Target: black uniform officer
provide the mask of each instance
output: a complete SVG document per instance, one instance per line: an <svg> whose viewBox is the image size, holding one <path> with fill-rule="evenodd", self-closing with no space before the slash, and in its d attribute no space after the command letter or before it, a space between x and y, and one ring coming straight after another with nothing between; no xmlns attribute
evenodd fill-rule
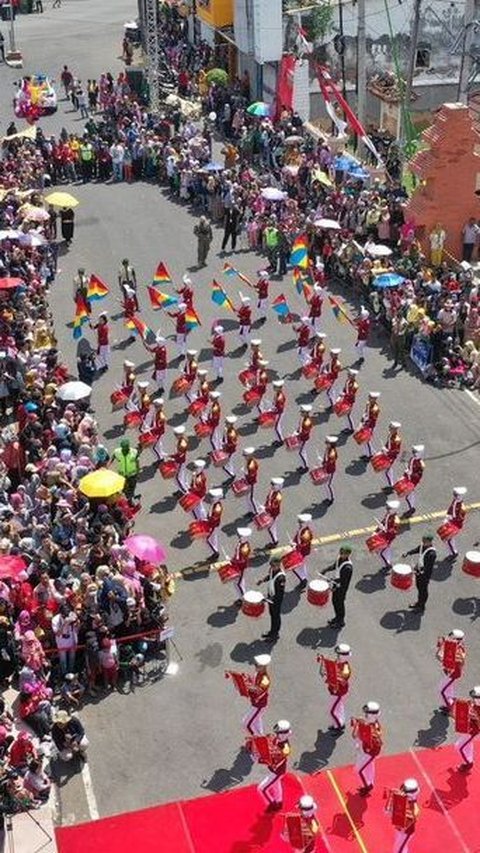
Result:
<svg viewBox="0 0 480 853"><path fill-rule="evenodd" d="M271 623L269 632L262 635L262 638L272 642L276 642L279 636L281 625L281 609L285 591L286 576L279 558L273 558L270 562L269 573L266 577L258 581L258 584L268 582L267 593L267 598Z"/></svg>
<svg viewBox="0 0 480 853"><path fill-rule="evenodd" d="M333 592L332 595L332 604L334 609L335 617L327 623L334 628L342 628L345 624L345 600L352 576L353 568L351 560L352 547L348 543L340 547L339 554L334 565L324 571L322 575L335 570L335 576L331 582Z"/></svg>
<svg viewBox="0 0 480 853"><path fill-rule="evenodd" d="M411 609L419 613L424 613L426 604L428 599L428 589L437 557L437 552L433 545L434 536L430 532L423 535L421 545L403 554L403 558L412 555L418 555L418 560L415 569L415 574L417 593L417 603L409 605Z"/></svg>

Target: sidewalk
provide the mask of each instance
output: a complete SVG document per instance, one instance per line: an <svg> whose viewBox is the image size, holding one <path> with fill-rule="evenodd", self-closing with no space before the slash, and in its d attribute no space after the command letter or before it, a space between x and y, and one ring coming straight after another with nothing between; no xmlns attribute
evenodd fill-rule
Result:
<svg viewBox="0 0 480 853"><path fill-rule="evenodd" d="M17 853L54 853L57 849L54 838L54 830L51 805L49 803L31 813L25 813L12 816L12 836L9 831L0 835L0 853L8 853L13 850ZM33 817L53 840L49 841L40 827L36 825Z"/></svg>

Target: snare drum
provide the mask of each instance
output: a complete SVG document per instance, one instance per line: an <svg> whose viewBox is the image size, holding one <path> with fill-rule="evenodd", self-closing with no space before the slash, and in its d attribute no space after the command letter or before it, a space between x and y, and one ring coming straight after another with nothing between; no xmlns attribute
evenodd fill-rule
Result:
<svg viewBox="0 0 480 853"><path fill-rule="evenodd" d="M333 384L333 378L328 374L320 374L315 380L314 385L315 389L320 392L331 388Z"/></svg>
<svg viewBox="0 0 480 853"><path fill-rule="evenodd" d="M224 583L230 582L239 577L241 572L229 562L228 564L221 566L218 571L218 575L221 582Z"/></svg>
<svg viewBox="0 0 480 853"><path fill-rule="evenodd" d="M310 471L310 476L314 485L318 485L323 484L329 479L330 475L323 467L319 467Z"/></svg>
<svg viewBox="0 0 480 853"><path fill-rule="evenodd" d="M206 422L202 422L195 424L194 428L195 434L196 432L197 437L201 438L209 436L213 433L213 426Z"/></svg>
<svg viewBox="0 0 480 853"><path fill-rule="evenodd" d="M462 566L462 571L472 576L480 578L480 551L468 551L465 555Z"/></svg>
<svg viewBox="0 0 480 853"><path fill-rule="evenodd" d="M143 419L141 413L137 411L133 411L131 412L127 412L124 417L124 427L127 429L136 428L140 426Z"/></svg>
<svg viewBox="0 0 480 853"><path fill-rule="evenodd" d="M200 539L204 539L208 537L212 531L212 526L208 520L195 520L189 524L189 534L191 538L195 540Z"/></svg>
<svg viewBox="0 0 480 853"><path fill-rule="evenodd" d="M341 397L335 401L333 408L334 413L339 417L343 417L349 414L353 407L353 403L349 401L343 397Z"/></svg>
<svg viewBox="0 0 480 853"><path fill-rule="evenodd" d="M263 511L257 514L254 518L254 522L256 526L257 530L263 530L269 528L273 522L272 518L268 512Z"/></svg>
<svg viewBox="0 0 480 853"><path fill-rule="evenodd" d="M457 525L452 521L448 520L441 525L437 530L438 535L442 541L448 541L453 538L459 533L459 529Z"/></svg>
<svg viewBox="0 0 480 853"><path fill-rule="evenodd" d="M315 579L309 582L307 590L307 599L310 604L321 607L325 606L328 602L330 594L330 587L328 581L321 579Z"/></svg>
<svg viewBox="0 0 480 853"><path fill-rule="evenodd" d="M281 561L283 567L285 571L292 570L297 568L302 565L304 561L304 557L297 549L293 549L293 550L284 555Z"/></svg>
<svg viewBox="0 0 480 853"><path fill-rule="evenodd" d="M159 464L159 470L161 474L164 479L170 479L174 478L177 473L179 467L177 463L173 460L162 460Z"/></svg>
<svg viewBox="0 0 480 853"><path fill-rule="evenodd" d="M265 428L270 428L274 426L277 419L278 415L276 411L268 410L270 411L265 411L259 414L257 421L260 427Z"/></svg>
<svg viewBox="0 0 480 853"><path fill-rule="evenodd" d="M407 475L405 475L395 483L393 487L395 492L396 492L397 496L402 497L410 494L414 491L415 485L409 478Z"/></svg>
<svg viewBox="0 0 480 853"><path fill-rule="evenodd" d="M391 573L391 585L394 587L405 591L412 587L414 575L413 570L409 565L403 564L397 564L393 566Z"/></svg>
<svg viewBox="0 0 480 853"><path fill-rule="evenodd" d="M237 497L245 495L249 490L250 486L245 478L234 481L232 484L232 491Z"/></svg>
<svg viewBox="0 0 480 853"><path fill-rule="evenodd" d="M263 614L265 610L265 598L261 592L252 590L248 590L243 596L241 609L244 614L250 617L257 618Z"/></svg>
<svg viewBox="0 0 480 853"><path fill-rule="evenodd" d="M375 472L381 472L385 471L390 467L392 463L390 457L384 452L381 451L374 454L371 459L371 465Z"/></svg>
<svg viewBox="0 0 480 853"><path fill-rule="evenodd" d="M183 394L191 388L193 384L193 380L190 380L183 376L181 376L174 380L171 387L171 393L176 395Z"/></svg>
<svg viewBox="0 0 480 853"><path fill-rule="evenodd" d="M373 431L370 427L362 426L353 433L353 437L357 444L361 445L369 442L373 435Z"/></svg>
<svg viewBox="0 0 480 853"><path fill-rule="evenodd" d="M157 434L153 430L149 430L142 433L140 433L138 441L139 441L139 445L143 448L151 446L155 444L157 439Z"/></svg>
<svg viewBox="0 0 480 853"><path fill-rule="evenodd" d="M257 388L253 388L248 390L242 395L245 405L252 407L256 406L260 401L262 397L262 391Z"/></svg>
<svg viewBox="0 0 480 853"><path fill-rule="evenodd" d="M197 399L190 404L188 408L189 413L194 417L198 417L205 409L207 405L205 401L201 399Z"/></svg>
<svg viewBox="0 0 480 853"><path fill-rule="evenodd" d="M202 499L199 495L194 492L188 492L181 497L179 501L180 506L187 512L191 512L200 504Z"/></svg>
<svg viewBox="0 0 480 853"><path fill-rule="evenodd" d="M129 393L124 391L121 389L117 389L110 395L110 399L112 406L112 410L116 411L123 407L127 401L129 397Z"/></svg>
<svg viewBox="0 0 480 853"><path fill-rule="evenodd" d="M225 451L221 449L217 449L210 452L210 457L215 467L222 467L228 458L229 458L229 454Z"/></svg>
<svg viewBox="0 0 480 853"><path fill-rule="evenodd" d="M384 550L389 544L388 539L383 531L377 531L370 536L366 541L367 548L371 552L376 552Z"/></svg>
<svg viewBox="0 0 480 853"><path fill-rule="evenodd" d="M288 451L292 451L297 450L300 445L300 438L298 434L294 434L285 438L285 446Z"/></svg>

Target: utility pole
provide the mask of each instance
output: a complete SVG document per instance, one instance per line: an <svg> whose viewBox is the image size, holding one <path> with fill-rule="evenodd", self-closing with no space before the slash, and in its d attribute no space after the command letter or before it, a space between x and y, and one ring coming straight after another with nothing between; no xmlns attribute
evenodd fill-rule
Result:
<svg viewBox="0 0 480 853"><path fill-rule="evenodd" d="M158 24L158 7L157 0L146 0L146 30L147 64L147 78L149 87L150 99L150 107L152 114L156 115L159 111L159 64L160 58Z"/></svg>
<svg viewBox="0 0 480 853"><path fill-rule="evenodd" d="M476 7L475 0L465 0L464 21L464 26L461 63L459 77L458 95L457 100L465 104L468 104L468 84L470 76L472 63L471 52L473 36L475 29L474 23Z"/></svg>
<svg viewBox="0 0 480 853"><path fill-rule="evenodd" d="M339 24L339 30L341 50L340 55L342 78L342 93L345 100L347 99L346 86L346 78L345 55L344 29L343 8L343 4L342 0L339 0L338 4Z"/></svg>
<svg viewBox="0 0 480 853"><path fill-rule="evenodd" d="M357 19L357 112L358 118L362 125L365 126L366 118L367 81L366 70L366 29L365 12L366 0L358 0L357 9L358 18Z"/></svg>
<svg viewBox="0 0 480 853"><path fill-rule="evenodd" d="M414 9L414 14L409 58L404 97L404 109L403 113L404 119L401 135L403 136L407 135L411 125L410 116L410 109L413 85L413 81L416 64L417 49L418 45L422 0L415 0Z"/></svg>

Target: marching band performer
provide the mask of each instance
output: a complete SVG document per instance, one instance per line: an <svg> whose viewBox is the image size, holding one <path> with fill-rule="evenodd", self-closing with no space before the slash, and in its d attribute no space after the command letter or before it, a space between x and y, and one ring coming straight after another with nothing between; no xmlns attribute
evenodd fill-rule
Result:
<svg viewBox="0 0 480 853"><path fill-rule="evenodd" d="M258 480L258 475L259 465L254 455L256 449L252 447L248 447L243 450L243 455L245 459L243 470L244 475L249 487L246 498L247 502L247 514L252 515L256 515L258 512L258 507L254 496L255 486Z"/></svg>
<svg viewBox="0 0 480 853"><path fill-rule="evenodd" d="M271 660L271 656L267 654L261 654L254 657L255 671L255 676L250 687L249 696L252 708L245 716L242 723L250 735L258 734L263 735L263 718L269 699L269 692L271 685L271 679L268 670Z"/></svg>
<svg viewBox="0 0 480 853"><path fill-rule="evenodd" d="M174 427L173 432L176 437L177 441L175 452L170 457L177 463L178 467L175 479L181 491L185 493L189 490L186 481L186 459L188 448L188 440L185 435L186 429L184 425Z"/></svg>
<svg viewBox="0 0 480 853"><path fill-rule="evenodd" d="M375 779L375 759L380 754L383 744L383 733L381 724L379 723L380 705L374 701L368 701L363 707L364 718L351 718L352 734L359 754L356 766L362 785L358 792L363 796L367 796L373 790Z"/></svg>
<svg viewBox="0 0 480 853"><path fill-rule="evenodd" d="M210 532L206 541L212 552L211 557L213 561L219 558L218 533L223 513L223 489L218 487L209 490L208 495L212 500L207 519L210 526Z"/></svg>
<svg viewBox="0 0 480 853"><path fill-rule="evenodd" d="M123 379L121 387L114 390L110 397L113 409L111 410L117 410L123 407L127 407L130 399L135 389L135 366L133 362L126 359L123 363Z"/></svg>
<svg viewBox="0 0 480 853"><path fill-rule="evenodd" d="M320 674L327 686L328 691L333 698L329 711L334 723L329 728L332 734L339 735L345 731L345 709L344 698L348 693L351 675L351 667L348 660L351 655L351 647L345 643L340 643L335 648L336 659L329 659L321 655L317 659L320 664Z"/></svg>
<svg viewBox="0 0 480 853"><path fill-rule="evenodd" d="M277 521L280 514L283 497L282 490L284 483L284 478L280 477L273 477L271 480L271 487L267 495L265 503L265 511L272 519L271 523L267 529L272 543L268 547L276 547L278 544L278 534Z"/></svg>
<svg viewBox="0 0 480 853"><path fill-rule="evenodd" d="M312 519L312 515L308 513L301 513L297 515L298 527L294 537L293 544L304 560L300 565L292 570L300 582L300 588L305 589L307 585L307 559L311 552L313 537L313 532L310 526Z"/></svg>
<svg viewBox="0 0 480 853"><path fill-rule="evenodd" d="M364 351L367 344L371 328L370 312L366 308L362 306L360 310L360 316L356 319L354 324L357 330L357 338L355 346L359 353L358 363L360 364L365 361Z"/></svg>
<svg viewBox="0 0 480 853"><path fill-rule="evenodd" d="M182 358L185 356L187 335L188 332L186 320L186 312L187 306L185 302L179 302L177 306L176 305L177 310L173 312L167 312L168 316L172 317L175 321L176 342L178 355L178 358Z"/></svg>
<svg viewBox="0 0 480 853"><path fill-rule="evenodd" d="M181 300L185 305L187 309L193 309L193 304L194 294L193 283L190 277L186 273L182 279L182 286L175 291L181 296Z"/></svg>
<svg viewBox="0 0 480 853"><path fill-rule="evenodd" d="M369 550L379 551L383 564L386 569L390 569L392 564L392 559L391 546L393 542L398 534L400 526L400 520L397 514L400 503L398 500L389 499L386 503L386 511L384 516L378 525L375 533L367 542L369 545ZM371 547L369 543L377 537L380 542L380 547Z"/></svg>
<svg viewBox="0 0 480 853"><path fill-rule="evenodd" d="M156 439L153 445L153 451L158 461L160 461L164 458L165 454L163 446L163 437L165 433L166 425L166 416L164 410L164 402L163 398L156 398L153 400L154 414L152 428Z"/></svg>
<svg viewBox="0 0 480 853"><path fill-rule="evenodd" d="M459 629L452 629L449 634L438 639L437 648L437 658L440 662L443 670L443 677L440 686L440 695L442 704L439 709L445 713L449 713L454 704L456 697L456 682L461 678L465 664L467 651L464 640L465 636L464 632Z"/></svg>
<svg viewBox="0 0 480 853"><path fill-rule="evenodd" d="M350 585L353 572L353 567L351 557L353 547L349 544L343 544L339 550L339 554L333 566L322 571L323 576L331 571L336 572L331 581L332 595L332 605L334 609L335 617L327 622L331 627L336 629L343 628L345 624L345 599Z"/></svg>
<svg viewBox="0 0 480 853"><path fill-rule="evenodd" d="M194 349L188 349L186 355L186 360L183 369L183 373L189 385L185 393L185 396L188 402L192 402L192 392L191 390L197 376L198 368L198 359L197 361L198 351Z"/></svg>
<svg viewBox="0 0 480 853"><path fill-rule="evenodd" d="M210 437L210 442L213 449L216 450L220 448L222 439L220 426L221 414L221 407L219 401L222 392L216 391L211 391L209 394L211 404L206 416L206 422L213 428Z"/></svg>
<svg viewBox="0 0 480 853"><path fill-rule="evenodd" d="M251 301L249 297L240 294L241 305L239 309L235 309L235 313L237 314L239 325L238 331L241 342L243 346L247 347L249 342L252 324L252 312L250 304Z"/></svg>
<svg viewBox="0 0 480 853"><path fill-rule="evenodd" d="M299 471L308 471L309 467L308 457L306 447L310 437L313 426L313 421L311 417L312 405L308 404L302 404L300 407L300 419L297 433L299 441L298 452L300 459L303 464L296 469Z"/></svg>
<svg viewBox="0 0 480 853"><path fill-rule="evenodd" d="M328 474L328 478L324 483L327 494L326 499L329 504L334 504L335 496L332 484L335 475L338 457L338 453L336 447L339 438L335 436L326 436L325 441L325 448L322 461L322 467L326 474Z"/></svg>
<svg viewBox="0 0 480 853"><path fill-rule="evenodd" d="M224 333L224 328L220 323L213 328L212 347L213 352L212 357L212 366L215 373L216 380L220 383L223 382L223 376L224 362L226 343Z"/></svg>
<svg viewBox="0 0 480 853"><path fill-rule="evenodd" d="M255 382L255 389L259 396L257 404L257 410L259 413L263 411L263 400L267 390L269 380L268 373L266 369L270 361L263 359L260 359Z"/></svg>
<svg viewBox="0 0 480 853"><path fill-rule="evenodd" d="M137 386L133 388L128 399L127 400L125 406L126 411L131 413L140 411L142 403L142 398L144 393L149 386L149 382L146 380L137 380Z"/></svg>
<svg viewBox="0 0 480 853"><path fill-rule="evenodd" d="M317 805L310 795L302 795L298 803L299 813L291 813L286 815L283 836L290 844L291 848L297 853L315 853L317 837L321 827L316 819L316 813Z"/></svg>
<svg viewBox="0 0 480 853"><path fill-rule="evenodd" d="M415 831L417 821L420 811L417 802L419 791L419 786L417 781L413 778L407 778L399 789L389 791L386 798L385 811L391 815L391 821L396 831L393 853L408 853L410 842Z"/></svg>
<svg viewBox="0 0 480 853"><path fill-rule="evenodd" d="M339 359L341 352L341 348L334 348L330 350L330 359L325 369L328 379L328 386L326 389L327 396L332 407L334 406L334 388L339 375L342 369L342 366Z"/></svg>
<svg viewBox="0 0 480 853"><path fill-rule="evenodd" d="M236 531L238 539L231 561L232 567L239 573L235 581L235 585L239 595L239 599L234 603L238 606L241 606L243 597L246 591L244 576L245 572L248 568L251 554L251 547L248 541L252 534L251 528L238 527Z"/></svg>
<svg viewBox="0 0 480 853"><path fill-rule="evenodd" d="M157 384L159 392L163 393L166 385L167 367L167 350L165 344L165 339L159 330L156 335L155 342L152 348L149 348L153 355L154 360L152 378Z"/></svg>
<svg viewBox="0 0 480 853"><path fill-rule="evenodd" d="M261 270L258 274L259 277L257 283L253 286L257 293L257 305L259 322L263 325L266 321L267 317L267 313L269 289L270 282L267 270Z"/></svg>
<svg viewBox="0 0 480 853"><path fill-rule="evenodd" d="M369 392L368 398L358 432L365 431L366 437L362 440L366 442L368 453L368 457L370 460L373 454L372 444L371 444L380 412L380 408L377 402L380 396L380 392Z"/></svg>
<svg viewBox="0 0 480 853"><path fill-rule="evenodd" d="M356 378L358 374L358 370L351 368L347 368L347 377L342 391L334 403L334 410L336 415L340 417L346 415L349 425L350 430L354 433L355 429L351 414L356 398L359 389L359 385Z"/></svg>
<svg viewBox="0 0 480 853"><path fill-rule="evenodd" d="M312 340L312 344L310 354L310 359L309 364L311 364L315 367L317 372L319 372L323 365L326 349L325 340L327 336L326 333L317 331Z"/></svg>
<svg viewBox="0 0 480 853"><path fill-rule="evenodd" d="M283 807L283 789L282 780L287 771L287 765L291 750L290 745L291 727L288 720L279 720L274 726L272 735L267 736L265 760L261 761L263 756L259 756L261 763L267 763L268 774L260 783L257 789L267 802L267 811L277 811ZM250 741L250 748L254 755L258 753L256 749L255 738Z"/></svg>
<svg viewBox="0 0 480 853"><path fill-rule="evenodd" d="M408 490L404 493L408 508L409 514L414 512L416 507L416 489L422 479L425 467L423 457L425 448L423 444L418 444L411 447L412 455L408 463L404 476L408 484Z"/></svg>
<svg viewBox="0 0 480 853"><path fill-rule="evenodd" d="M445 520L438 530L439 535L442 541L446 541L451 557L455 559L458 555L458 550L456 546L456 537L463 527L466 515L466 509L463 499L467 493L467 488L462 486L453 488L453 499L448 507Z"/></svg>
<svg viewBox="0 0 480 853"><path fill-rule="evenodd" d="M459 751L463 761L459 768L462 771L471 771L474 761L474 740L480 733L480 684L472 688L469 693L470 698L465 700L458 699L454 700L454 711L455 729L457 733L461 735L457 741L456 746Z"/></svg>
<svg viewBox="0 0 480 853"><path fill-rule="evenodd" d="M417 602L408 606L416 612L424 613L426 604L428 599L428 588L435 565L437 555L436 550L433 545L433 534L426 532L422 537L422 543L418 546L403 554L402 556L419 555L415 567L415 577L417 593Z"/></svg>
<svg viewBox="0 0 480 853"><path fill-rule="evenodd" d="M302 317L299 325L293 327L297 335L297 340L298 356L302 367L306 365L309 357L308 353L312 329L311 328L309 316Z"/></svg>
<svg viewBox="0 0 480 853"><path fill-rule="evenodd" d="M385 476L389 487L393 488L394 482L392 475L395 463L401 451L402 443L402 438L400 433L401 423L397 421L391 421L389 425L389 433L382 452L387 455L390 462L389 467L385 469Z"/></svg>
<svg viewBox="0 0 480 853"><path fill-rule="evenodd" d="M272 386L275 390L275 394L273 402L273 409L276 414L276 418L274 426L274 430L277 437L277 444L282 445L284 438L283 436L282 425L286 404L286 396L283 390L284 384L284 379L277 379L272 382Z"/></svg>
<svg viewBox="0 0 480 853"><path fill-rule="evenodd" d="M313 291L309 304L309 320L314 332L317 332L320 325L323 305L323 301L324 293L322 287L318 284L314 284Z"/></svg>
<svg viewBox="0 0 480 853"><path fill-rule="evenodd" d="M237 450L238 442L238 433L235 426L238 419L236 415L229 415L225 417L225 426L222 441L222 448L228 455L228 460L223 467L229 478L234 478L236 474L234 464L234 458Z"/></svg>
<svg viewBox="0 0 480 853"><path fill-rule="evenodd" d="M189 492L194 494L200 497L200 501L192 511L195 518L202 520L206 518L206 510L203 501L207 493L207 480L205 472L206 461L202 459L196 459L193 464L195 469L192 474Z"/></svg>

